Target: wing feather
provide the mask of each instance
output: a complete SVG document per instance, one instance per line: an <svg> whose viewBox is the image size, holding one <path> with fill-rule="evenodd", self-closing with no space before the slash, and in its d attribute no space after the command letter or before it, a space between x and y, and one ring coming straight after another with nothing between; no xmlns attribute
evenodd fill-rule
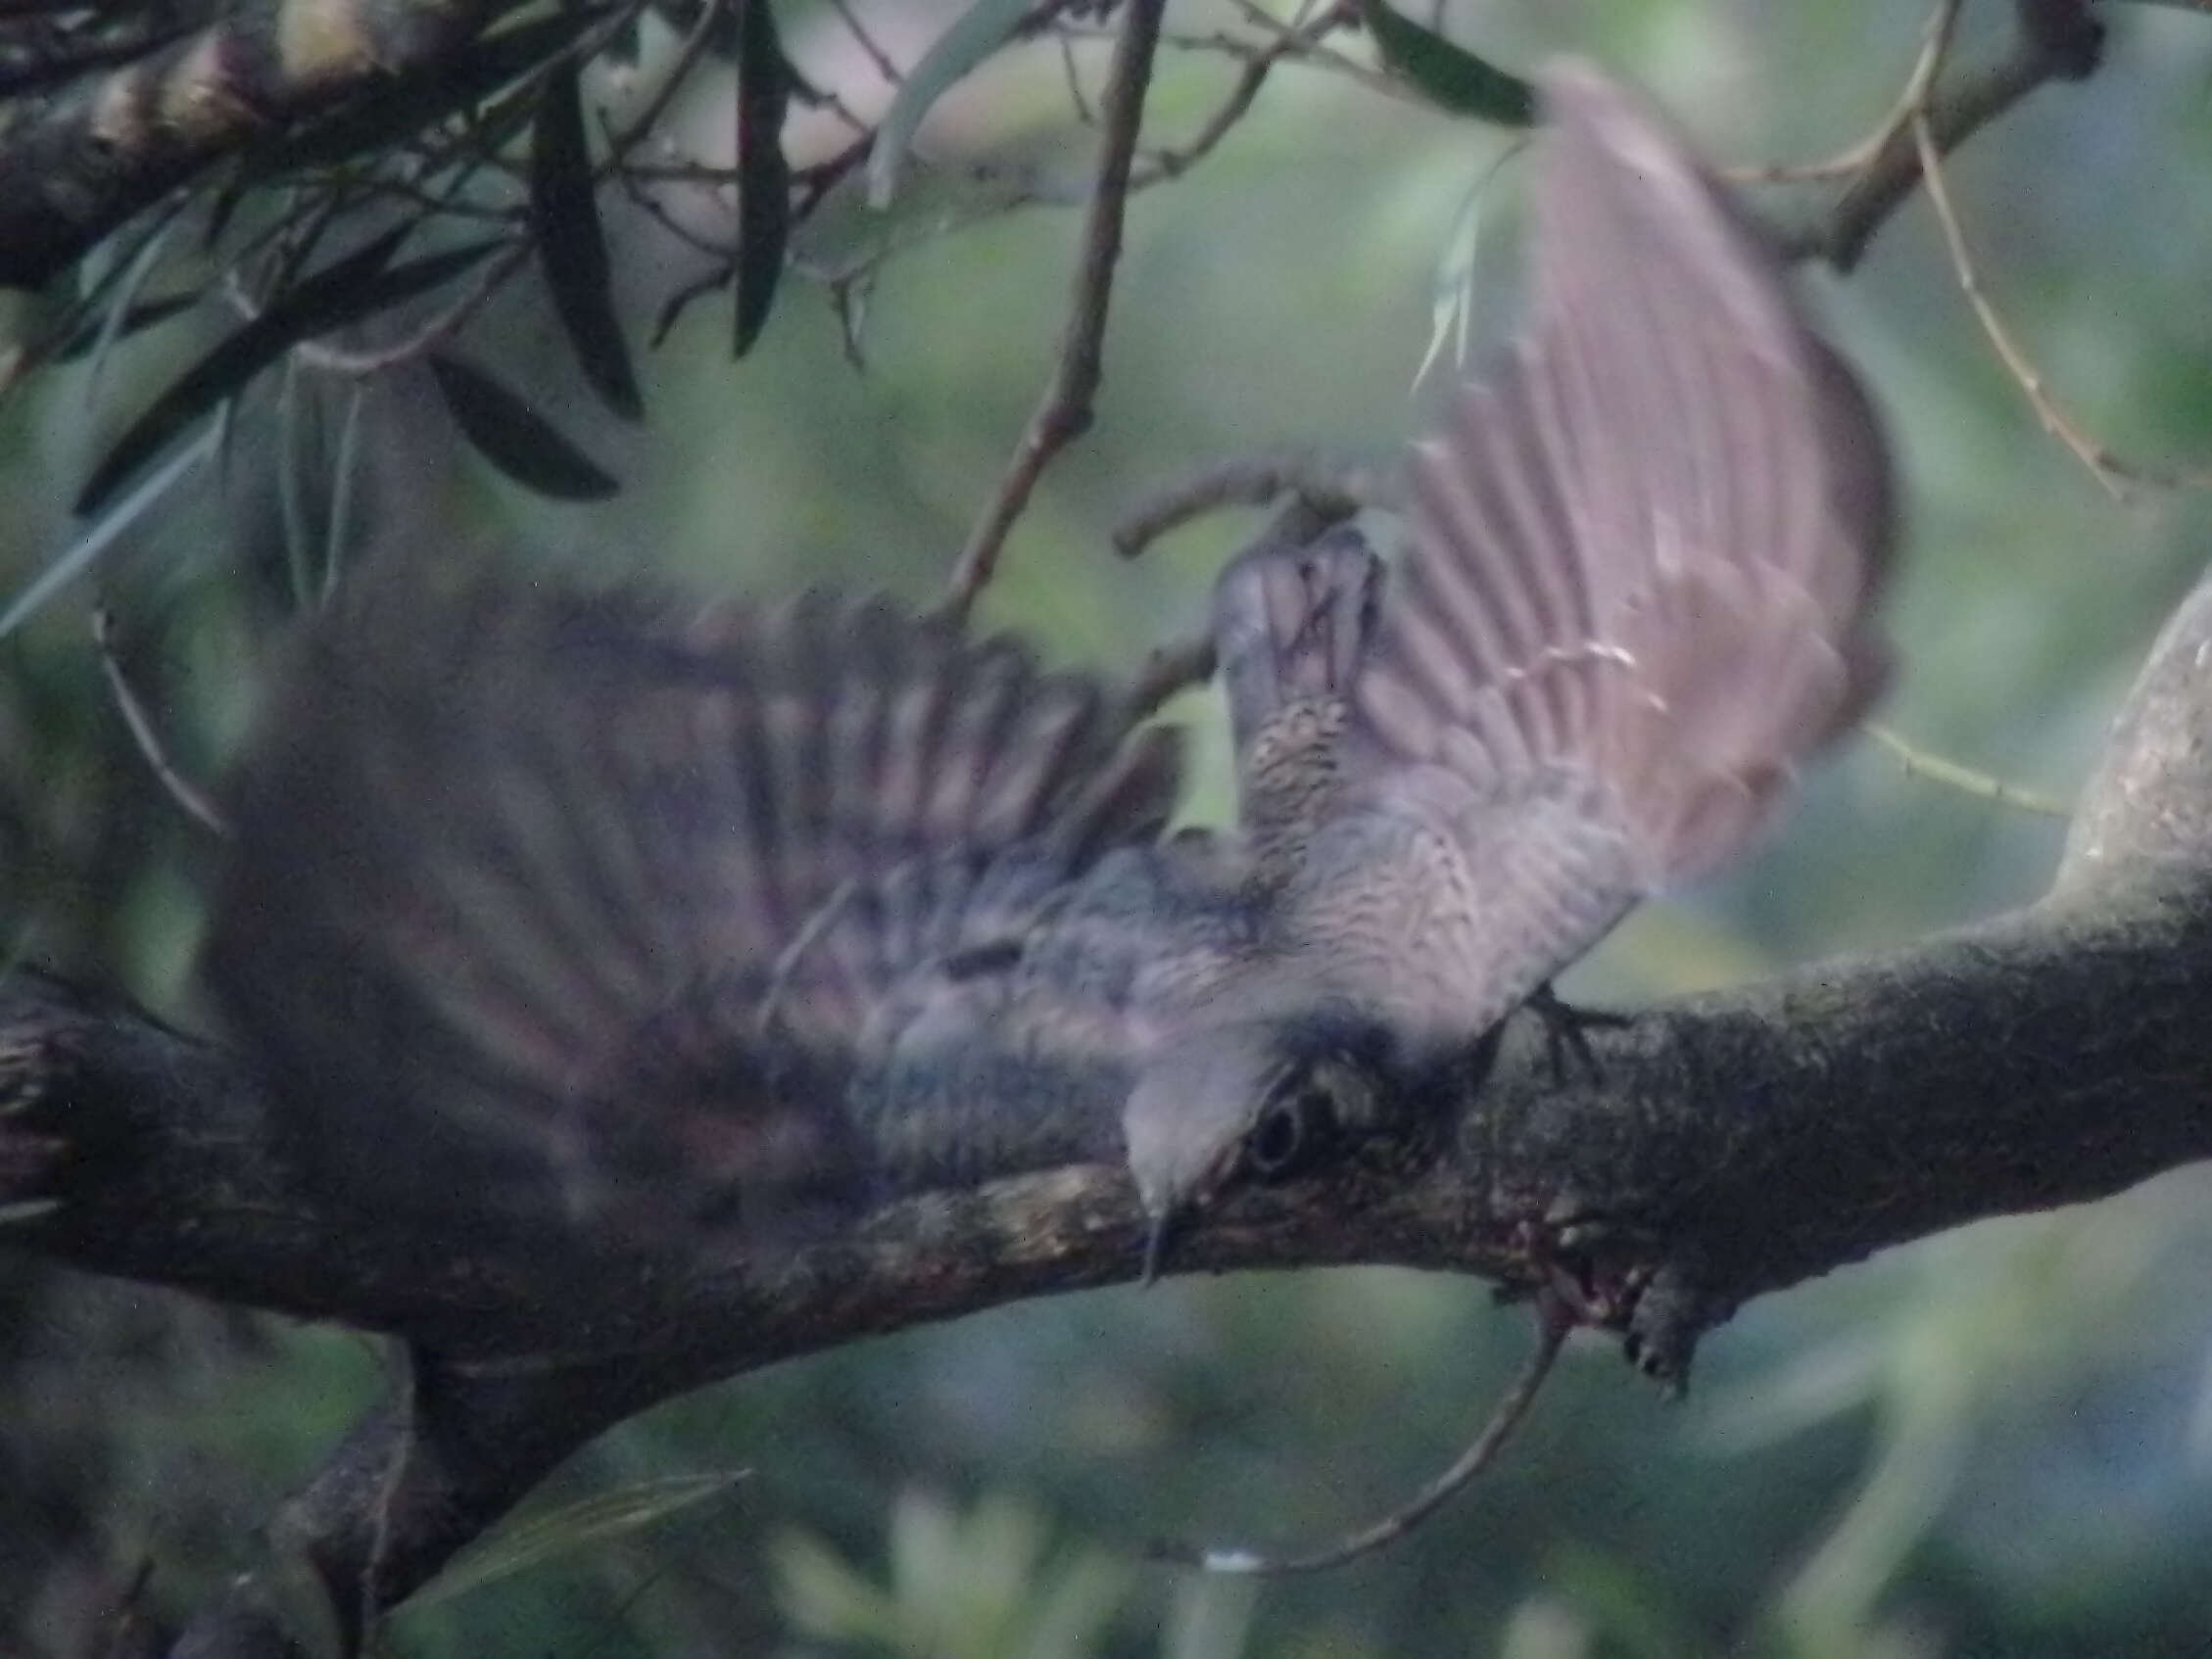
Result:
<svg viewBox="0 0 2212 1659"><path fill-rule="evenodd" d="M374 569L301 637L226 793L236 831L214 905L204 969L226 1017L268 1065L306 1153L341 1195L384 1206L476 1204L490 1220L534 1226L588 1200L618 1220L651 1228L720 1206L750 1229L776 1229L808 1205L853 1202L878 1176L843 1094L873 1020L902 981L1000 931L1109 848L1155 837L1179 783L1173 740L1132 731L1127 705L1093 678L1045 672L1011 641L966 642L945 627L817 593L778 607L705 606L640 592L575 594L493 575L457 580L404 565Z"/></svg>
<svg viewBox="0 0 2212 1659"><path fill-rule="evenodd" d="M1539 165L1533 319L1521 341L1485 378L1467 383L1413 459L1414 545L1389 592L1356 700L1362 770L1372 781L1426 761L1450 768L1479 801L1507 796L1550 773L1582 773L1647 889L1694 877L1738 854L1774 814L1798 763L1851 723L1880 687L1885 657L1867 617L1893 535L1887 458L1879 427L1856 381L1799 315L1778 263L1670 128L1590 70L1568 66L1546 77L1549 127Z"/></svg>

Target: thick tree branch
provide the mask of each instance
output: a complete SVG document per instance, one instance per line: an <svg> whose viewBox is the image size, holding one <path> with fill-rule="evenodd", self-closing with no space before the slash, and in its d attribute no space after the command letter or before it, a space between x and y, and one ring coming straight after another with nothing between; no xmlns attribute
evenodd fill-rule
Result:
<svg viewBox="0 0 2212 1659"><path fill-rule="evenodd" d="M59 95L0 111L0 287L38 288L136 212L213 162L308 115L328 111L400 75L434 66L516 4L509 0L250 0L197 31L124 67L87 76Z"/></svg>
<svg viewBox="0 0 2212 1659"><path fill-rule="evenodd" d="M1665 1006L1593 1036L1598 1080L1559 1086L1538 1020L1515 1022L1490 1074L1459 1101L1446 1149L1423 1177L1377 1203L1370 1185L1315 1183L1255 1195L1189 1241L1179 1264L1210 1269L1383 1260L1535 1284L1564 1270L1655 1373L1679 1376L1699 1337L1745 1300L1974 1218L2100 1198L2212 1150L2212 580L2169 624L2082 805L2051 894L2025 911L1877 956L1816 965L1764 984ZM0 991L0 1202L60 1202L6 1228L11 1243L55 1260L398 1333L417 1346L420 1383L380 1426L362 1430L284 1515L277 1538L315 1563L335 1599L389 1606L601 1426L671 1393L791 1355L1015 1300L1134 1277L1143 1220L1118 1166L1006 1170L975 1189L925 1194L889 1205L837 1239L774 1255L655 1261L583 1239L499 1244L462 1213L436 1229L338 1209L295 1181L270 1099L223 1053L120 1007L19 972ZM247 1584L209 1618L264 1618L260 1590ZM60 1144L61 1159L10 1159L9 1148Z"/></svg>

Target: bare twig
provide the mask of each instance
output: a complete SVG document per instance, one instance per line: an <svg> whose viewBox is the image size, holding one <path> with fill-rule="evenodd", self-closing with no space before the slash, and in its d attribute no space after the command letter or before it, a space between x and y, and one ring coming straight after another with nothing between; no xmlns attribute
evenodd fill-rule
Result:
<svg viewBox="0 0 2212 1659"><path fill-rule="evenodd" d="M1342 74L1370 90L1417 107L1433 108L1427 97L1402 78L1319 43L1319 37L1334 27L1357 25L1357 7L1346 0L1338 0L1311 16L1302 16L1287 24L1269 13L1254 0L1232 0L1242 21L1271 36L1311 34L1296 54L1306 63Z"/></svg>
<svg viewBox="0 0 2212 1659"><path fill-rule="evenodd" d="M1750 182L1793 181L1850 177L1867 171L1899 136L1915 112L1924 109L1948 51L1963 0L1939 0L1925 27L1922 45L1903 89L1883 118L1864 138L1824 161L1804 164L1785 164L1732 170L1733 177Z"/></svg>
<svg viewBox="0 0 2212 1659"><path fill-rule="evenodd" d="M1066 88L1078 121L1087 127L1096 125L1096 117L1082 86L1080 69L1076 56L1074 36L1065 29L1055 31Z"/></svg>
<svg viewBox="0 0 2212 1659"><path fill-rule="evenodd" d="M1120 521L1112 534L1113 546L1122 557L1138 557L1153 541L1197 518L1227 507L1268 504L1285 494L1297 494L1329 522L1368 507L1392 508L1399 502L1399 492L1391 474L1370 464L1333 460L1295 450L1241 457L1217 464L1150 495Z"/></svg>
<svg viewBox="0 0 2212 1659"><path fill-rule="evenodd" d="M848 0L830 0L831 8L864 54L870 59L877 71L888 84L895 87L902 82L903 75L894 62L861 23Z"/></svg>
<svg viewBox="0 0 2212 1659"><path fill-rule="evenodd" d="M708 48L726 0L704 0L673 62L649 100L621 133L612 135L609 150L598 172L601 178L621 170L631 151L657 127L672 102L687 83Z"/></svg>
<svg viewBox="0 0 2212 1659"><path fill-rule="evenodd" d="M1179 1544L1158 1545L1150 1552L1157 1558L1195 1566L1220 1575L1275 1576L1318 1571L1341 1565L1384 1546L1406 1534L1479 1476L1513 1436L1535 1401L1576 1321L1565 1303L1548 1291L1537 1298L1537 1342L1523 1368L1500 1399L1477 1436L1454 1462L1409 1501L1372 1523L1310 1552L1279 1557L1243 1549L1195 1549Z"/></svg>
<svg viewBox="0 0 2212 1659"><path fill-rule="evenodd" d="M1792 257L1818 257L1846 273L1856 265L1874 235L1919 183L1922 170L1918 146L1908 123L1895 131L1826 213L1781 242ZM1937 152L1947 156L2047 80L2062 78L2070 67L2036 36L2022 30L2005 56L1976 72L1926 90L1921 112Z"/></svg>
<svg viewBox="0 0 2212 1659"><path fill-rule="evenodd" d="M2018 384L2045 429L2071 450L2114 500L2127 500L2126 482L2153 482L2141 470L2120 459L2062 411L2047 392L2041 372L2018 343L1985 292L1949 197L1939 150L1924 112L1916 111L1909 120L1931 205L1941 227L1959 285L1997 356Z"/></svg>
<svg viewBox="0 0 2212 1659"><path fill-rule="evenodd" d="M1301 27L1280 32L1244 58L1240 73L1226 98L1191 140L1179 147L1155 151L1148 159L1149 166L1139 173L1131 188L1143 188L1162 179L1176 177L1208 154L1244 118L1274 66L1285 59L1306 56L1327 32L1349 24L1345 8L1331 6Z"/></svg>
<svg viewBox="0 0 2212 1659"><path fill-rule="evenodd" d="M1165 0L1129 0L1101 106L1102 129L1098 169L1082 239L1082 253L1058 360L1042 400L1024 434L1012 461L958 558L940 611L953 619L963 619L993 571L1004 543L1047 464L1093 422L1092 401L1101 378L1103 342L1113 274L1120 251L1126 199Z"/></svg>
<svg viewBox="0 0 2212 1659"><path fill-rule="evenodd" d="M221 838L231 833L226 820L205 792L187 779L171 764L153 723L128 683L114 648L112 613L103 605L93 611L92 626L96 650L120 714L145 762L170 797L190 817Z"/></svg>

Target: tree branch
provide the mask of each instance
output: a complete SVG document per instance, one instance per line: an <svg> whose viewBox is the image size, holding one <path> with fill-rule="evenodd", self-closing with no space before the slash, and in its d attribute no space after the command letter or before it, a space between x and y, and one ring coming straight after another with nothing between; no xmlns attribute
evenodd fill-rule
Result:
<svg viewBox="0 0 2212 1659"><path fill-rule="evenodd" d="M120 69L90 76L49 99L24 103L0 116L0 287L38 288L124 220L213 162L310 114L330 110L400 75L434 65L516 5L513 0L317 0L314 5L250 0L189 35Z"/></svg>
<svg viewBox="0 0 2212 1659"><path fill-rule="evenodd" d="M2008 50L1994 63L1923 91L1926 136L1936 155L1947 156L2048 80L2083 78L2093 71L2103 32L2076 0L2017 0L2015 35ZM1878 147L1828 209L1777 238L1789 258L1821 258L1843 273L1854 268L1877 231L1911 193L1922 177L1920 147L1910 120L1886 121Z"/></svg>
<svg viewBox="0 0 2212 1659"><path fill-rule="evenodd" d="M1062 449L1085 432L1093 419L1092 401L1102 376L1102 352L1113 274L1119 258L1125 209L1165 0L1129 0L1102 102L1102 126L1097 173L1082 232L1082 256L1077 270L1069 315L1051 379L1007 469L957 559L941 610L951 617L963 617L994 570L998 554L1043 470Z"/></svg>
<svg viewBox="0 0 2212 1659"><path fill-rule="evenodd" d="M1515 1020L1492 1071L1454 1105L1443 1151L1421 1177L1377 1199L1370 1181L1326 1178L1251 1196L1190 1239L1178 1265L1210 1270L1374 1260L1471 1273L1529 1287L1571 1273L1594 1315L1659 1377L1679 1377L1700 1337L1746 1300L1971 1219L2099 1198L2212 1152L2212 756L2199 737L2212 713L2212 578L2168 625L2082 803L2051 893L2023 911L1873 957L1818 964L1767 983L1675 1003L1592 1034L1595 1077L1562 1087L1539 1019ZM832 1240L731 1259L646 1259L602 1238L494 1240L467 1214L399 1224L340 1208L296 1179L273 1102L235 1061L130 1009L22 971L0 983L0 1201L59 1201L7 1226L8 1242L53 1260L398 1333L417 1347L417 1387L338 1452L278 1524L279 1542L314 1563L337 1607L398 1600L568 1452L615 1419L684 1388L870 1335L1034 1296L1133 1278L1144 1221L1119 1166L992 1169L984 1184L892 1202ZM264 1587L245 1582L206 1618L273 1619ZM65 1148L57 1160L8 1156L30 1145Z"/></svg>

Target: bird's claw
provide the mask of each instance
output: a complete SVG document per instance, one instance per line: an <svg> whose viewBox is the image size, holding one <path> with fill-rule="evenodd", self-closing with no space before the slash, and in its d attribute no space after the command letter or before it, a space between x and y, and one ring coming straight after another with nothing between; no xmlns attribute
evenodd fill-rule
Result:
<svg viewBox="0 0 2212 1659"><path fill-rule="evenodd" d="M1544 1022L1548 1064L1555 1083L1563 1087L1569 1080L1567 1061L1570 1055L1593 1084L1603 1082L1604 1073L1587 1037L1591 1028L1621 1028L1630 1023L1628 1017L1610 1011L1585 1008L1566 1003L1547 981L1527 999L1526 1007Z"/></svg>

